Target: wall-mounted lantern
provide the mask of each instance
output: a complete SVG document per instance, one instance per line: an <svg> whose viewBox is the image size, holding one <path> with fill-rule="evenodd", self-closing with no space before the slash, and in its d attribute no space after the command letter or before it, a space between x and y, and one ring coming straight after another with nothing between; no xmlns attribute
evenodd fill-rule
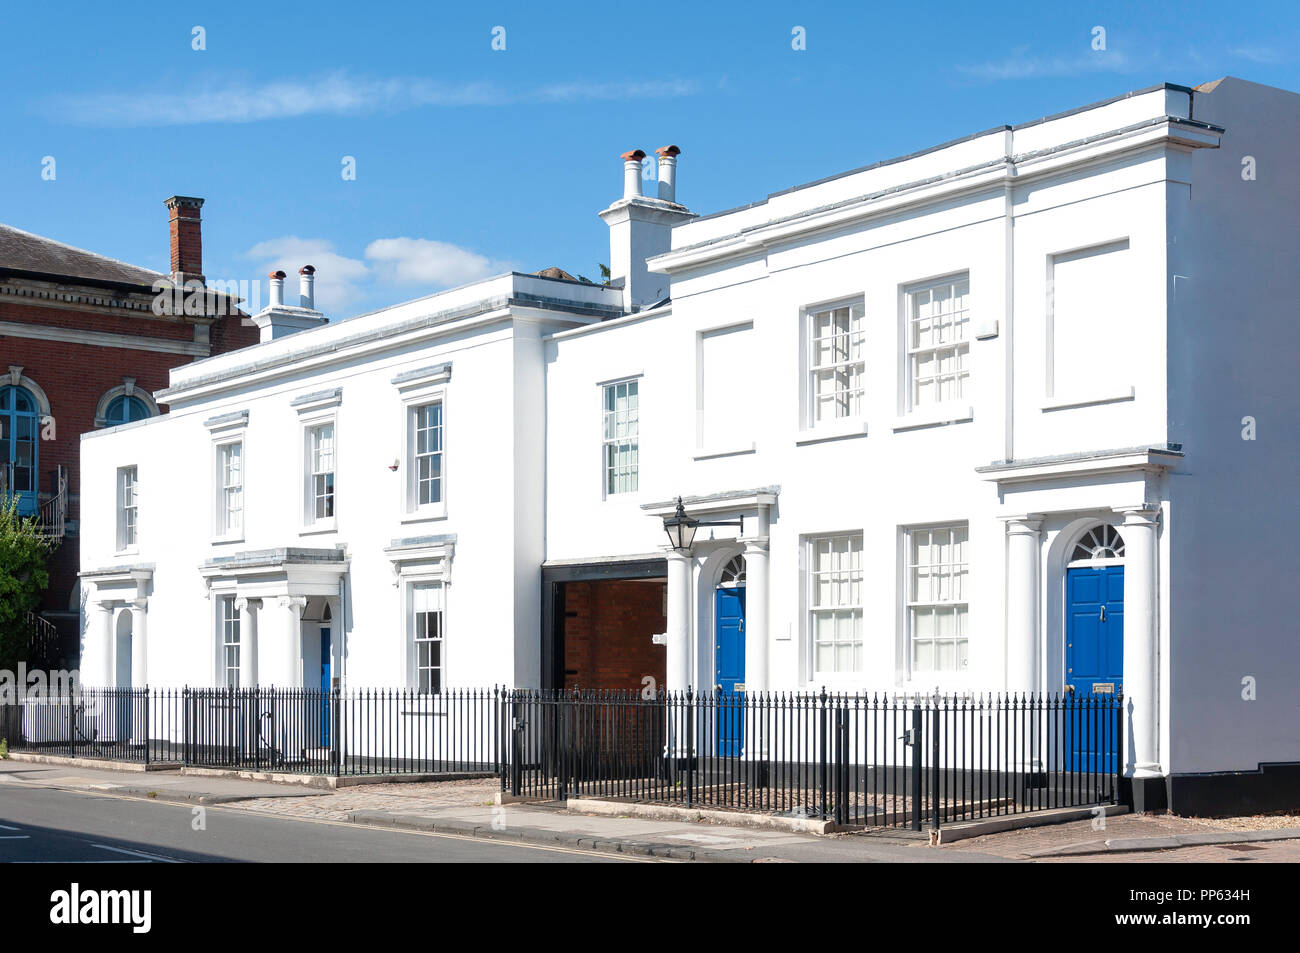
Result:
<svg viewBox="0 0 1300 953"><path fill-rule="evenodd" d="M690 553L698 528L702 526L738 526L743 535L743 517L736 521L707 521L694 519L688 515L684 509L682 497L677 498L675 513L671 516L664 518L664 528L673 549L678 552Z"/></svg>

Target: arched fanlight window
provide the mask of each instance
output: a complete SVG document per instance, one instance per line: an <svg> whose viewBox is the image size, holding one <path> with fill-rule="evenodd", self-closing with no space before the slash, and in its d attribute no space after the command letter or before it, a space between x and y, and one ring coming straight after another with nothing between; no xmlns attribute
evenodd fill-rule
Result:
<svg viewBox="0 0 1300 953"><path fill-rule="evenodd" d="M1086 532L1075 545L1071 560L1073 562L1123 558L1125 546L1123 538L1114 526L1107 524L1099 524Z"/></svg>
<svg viewBox="0 0 1300 953"><path fill-rule="evenodd" d="M332 612L330 606L327 601L323 610L322 617L322 622L330 622L332 619Z"/></svg>
<svg viewBox="0 0 1300 953"><path fill-rule="evenodd" d="M140 398L133 396L120 396L115 398L109 403L104 415L106 424L110 427L145 419L151 416L148 406Z"/></svg>
<svg viewBox="0 0 1300 953"><path fill-rule="evenodd" d="M735 588L745 586L746 582L744 556L737 555L730 560L724 568L721 574L718 585L719 588Z"/></svg>

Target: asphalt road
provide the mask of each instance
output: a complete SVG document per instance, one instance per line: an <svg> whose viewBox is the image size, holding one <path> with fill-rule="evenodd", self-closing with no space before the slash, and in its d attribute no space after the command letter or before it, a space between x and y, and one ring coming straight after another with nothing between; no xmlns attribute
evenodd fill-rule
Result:
<svg viewBox="0 0 1300 953"><path fill-rule="evenodd" d="M0 862L149 863L226 862L559 863L625 863L634 861L609 855L556 848L508 844L476 838L374 829L339 823L259 815L216 806L203 807L205 829L194 830L195 807L59 789L6 785L0 789Z"/></svg>

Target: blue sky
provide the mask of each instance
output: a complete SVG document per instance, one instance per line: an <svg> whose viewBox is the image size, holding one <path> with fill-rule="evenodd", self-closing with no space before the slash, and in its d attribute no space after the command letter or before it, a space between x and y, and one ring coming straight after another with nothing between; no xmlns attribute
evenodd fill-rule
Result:
<svg viewBox="0 0 1300 953"><path fill-rule="evenodd" d="M335 317L358 313L512 268L530 271L553 265L594 277L608 250L606 227L595 215L621 193L621 151L680 145L678 199L702 214L746 203L787 187L1005 123L1018 123L1163 81L1192 85L1227 75L1300 91L1300 8L1291 3L997 4L631 3L317 3L306 4L7 4L6 54L0 61L7 125L0 157L0 221L157 270L168 270L165 197L175 193L204 196L205 269L210 279L254 279L276 266L317 265L319 300ZM341 177L344 156L356 157L356 180ZM492 50L493 28L505 27L505 51ZM795 26L806 30L806 50L791 49ZM1105 51L1091 49L1096 26L1105 27ZM55 159L55 179L40 177L45 156ZM204 28L206 50L192 49L195 26Z"/></svg>

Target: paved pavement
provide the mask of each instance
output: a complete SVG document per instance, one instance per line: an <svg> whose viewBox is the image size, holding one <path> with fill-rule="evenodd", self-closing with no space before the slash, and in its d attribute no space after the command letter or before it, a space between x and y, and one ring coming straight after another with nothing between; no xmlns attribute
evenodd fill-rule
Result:
<svg viewBox="0 0 1300 953"><path fill-rule="evenodd" d="M730 862L1006 862L1005 858L973 851L945 854L928 849L923 842L826 837L698 823L584 815L524 804L497 806L492 801L500 785L494 781L467 781L414 784L365 785L326 792L300 786L230 778L194 777L173 772L131 773L67 765L0 761L0 824L11 792L25 788L52 788L191 805L219 805L227 811L272 820L292 820L340 825L334 831L382 826L398 832L456 834L504 844L526 844L617 853L629 857Z"/></svg>
<svg viewBox="0 0 1300 953"><path fill-rule="evenodd" d="M940 849L955 852L967 850L1042 863L1075 863L1300 862L1300 817L1289 816L1224 819L1187 818L1170 815L1120 815L1106 818L1104 828L1094 828L1091 819L1005 832L955 842ZM1191 843L1184 846L1172 846L1180 841L1193 842L1210 839L1235 841L1215 844Z"/></svg>
<svg viewBox="0 0 1300 953"><path fill-rule="evenodd" d="M375 845L391 845L438 834L459 838L468 854L449 849L435 857L422 848L374 847L364 858L349 851L347 859L534 859L552 858L496 855L495 851L542 847L619 854L624 857L725 862L975 863L984 862L1134 862L1205 861L1246 862L1300 859L1300 840L1172 847L1170 837L1199 838L1234 827L1295 827L1300 836L1300 819L1247 819L1219 822L1161 816L1109 817L1105 831L1094 830L1089 820L971 838L934 849L921 840L867 833L821 836L681 821L589 815L530 804L495 805L496 780L364 785L332 791L234 778L196 777L173 772L133 773L67 765L0 761L0 825L18 793L57 789L115 801L134 799L132 809L81 802L83 828L67 818L63 832L90 832L88 815L164 807L172 820L196 804L220 810L220 817L242 817L235 830L285 830L285 822L319 826L310 839L298 834L296 843L316 844L311 853L285 856L236 839L233 855L199 853L198 859L330 859L328 844L351 843L350 837L384 836ZM162 839L172 850L197 851L193 840ZM1242 831L1232 839L1283 835ZM28 824L44 825L40 813L23 815ZM278 835L267 842L294 852Z"/></svg>

